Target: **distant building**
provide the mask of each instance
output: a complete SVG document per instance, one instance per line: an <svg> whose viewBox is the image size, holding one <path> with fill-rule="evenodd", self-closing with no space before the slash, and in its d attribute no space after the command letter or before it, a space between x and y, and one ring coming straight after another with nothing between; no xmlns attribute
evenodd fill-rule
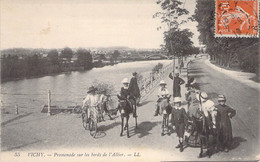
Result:
<svg viewBox="0 0 260 162"><path fill-rule="evenodd" d="M77 61L79 59L76 57L72 57L70 62L73 63Z"/></svg>
<svg viewBox="0 0 260 162"><path fill-rule="evenodd" d="M47 58L48 56L48 54L42 54L42 56L41 54L42 58Z"/></svg>

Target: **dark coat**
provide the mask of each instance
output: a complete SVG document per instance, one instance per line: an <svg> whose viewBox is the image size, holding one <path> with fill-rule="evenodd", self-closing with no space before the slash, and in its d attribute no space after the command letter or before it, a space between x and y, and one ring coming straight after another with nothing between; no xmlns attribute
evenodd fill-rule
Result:
<svg viewBox="0 0 260 162"><path fill-rule="evenodd" d="M137 78L133 77L132 77L130 81L129 88L129 89L135 98L141 97L140 96L140 92L137 81Z"/></svg>
<svg viewBox="0 0 260 162"><path fill-rule="evenodd" d="M234 115L235 117L236 112L235 110L226 105L218 105L216 106L217 110L216 126L218 134L218 139L221 144L229 147L232 142L232 137L233 139L232 133L232 129L230 117L231 119Z"/></svg>
<svg viewBox="0 0 260 162"><path fill-rule="evenodd" d="M176 131L178 137L182 137L184 136L185 126L187 124L188 118L184 108L180 108L180 109L173 108L172 111L172 124L175 125Z"/></svg>
<svg viewBox="0 0 260 162"><path fill-rule="evenodd" d="M129 114L133 112L133 107L131 102L133 102L130 100L133 100L133 96L131 92L130 93L129 89L124 89L126 88L121 87L120 95L118 95L118 98L121 100L126 100L127 102L127 103L126 107L120 107L120 103L118 106L119 111L121 112L122 109L124 109L126 114Z"/></svg>
<svg viewBox="0 0 260 162"><path fill-rule="evenodd" d="M172 73L170 73L169 78L171 78L173 81L173 97L181 97L181 89L180 85L184 84L185 82L182 78L178 77L174 77L173 78Z"/></svg>
<svg viewBox="0 0 260 162"><path fill-rule="evenodd" d="M128 96L130 99L133 95L129 89L126 89L122 87L121 86L120 97L118 98L126 100L127 98L128 100Z"/></svg>

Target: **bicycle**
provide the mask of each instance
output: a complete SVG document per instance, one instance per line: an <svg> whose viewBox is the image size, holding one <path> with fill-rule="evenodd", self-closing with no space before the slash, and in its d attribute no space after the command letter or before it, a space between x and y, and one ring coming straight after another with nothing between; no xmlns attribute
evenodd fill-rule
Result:
<svg viewBox="0 0 260 162"><path fill-rule="evenodd" d="M90 135L95 138L96 134L97 134L97 130L98 116L98 106L94 106L92 107L86 108L86 110L83 109L82 114L82 119L83 127L86 129L84 130L88 130L90 131ZM90 113L89 118L88 115L89 111Z"/></svg>

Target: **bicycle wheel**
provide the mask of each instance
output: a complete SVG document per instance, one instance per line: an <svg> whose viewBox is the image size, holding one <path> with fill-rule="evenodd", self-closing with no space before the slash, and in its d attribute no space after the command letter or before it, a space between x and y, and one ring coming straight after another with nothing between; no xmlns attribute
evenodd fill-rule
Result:
<svg viewBox="0 0 260 162"><path fill-rule="evenodd" d="M108 117L109 115L110 119L112 119L116 118L117 114L117 111L119 110L116 109L118 105L118 100L116 96L110 96L110 97L106 103L107 108L108 112Z"/></svg>
<svg viewBox="0 0 260 162"><path fill-rule="evenodd" d="M90 118L89 122L89 126L90 134L92 137L95 137L97 132L97 122L92 119L94 118Z"/></svg>
<svg viewBox="0 0 260 162"><path fill-rule="evenodd" d="M85 129L86 131L88 128L87 115L88 114L82 113L82 122L83 126Z"/></svg>

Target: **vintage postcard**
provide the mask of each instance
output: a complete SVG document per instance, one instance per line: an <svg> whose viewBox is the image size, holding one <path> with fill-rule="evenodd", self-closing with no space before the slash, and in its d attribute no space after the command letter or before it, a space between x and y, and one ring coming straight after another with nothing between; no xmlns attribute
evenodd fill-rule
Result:
<svg viewBox="0 0 260 162"><path fill-rule="evenodd" d="M90 161L231 161L258 161L260 157L259 146L259 96L260 92L259 65L259 0L0 0L0 35L1 81L0 85L1 133L0 162L23 161L67 161L71 162Z"/></svg>

